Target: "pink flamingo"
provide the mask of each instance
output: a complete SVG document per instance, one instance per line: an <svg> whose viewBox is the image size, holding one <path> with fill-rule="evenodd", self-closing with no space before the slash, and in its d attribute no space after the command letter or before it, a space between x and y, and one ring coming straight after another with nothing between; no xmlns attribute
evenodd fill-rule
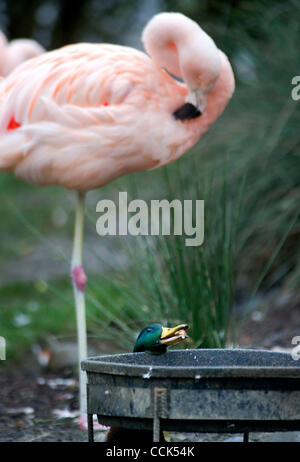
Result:
<svg viewBox="0 0 300 462"><path fill-rule="evenodd" d="M128 47L105 44L76 44L46 53L23 64L0 85L0 171L13 171L17 177L37 185L60 185L78 192L77 196L72 271L76 310L79 352L79 362L87 356L85 305L84 294L87 280L82 265L82 251L85 193L92 189L101 187L120 176L139 170L157 168L174 161L191 148L223 111L234 90L234 76L228 59L216 46L212 39L192 20L179 13L162 13L153 17L145 27L142 38L147 54ZM86 379L81 371L80 378L80 412L84 420ZM182 79L184 83L175 80L170 73Z"/></svg>
<svg viewBox="0 0 300 462"><path fill-rule="evenodd" d="M44 48L35 41L26 39L17 39L12 41L8 43L6 38L4 34L0 31L0 76L6 77L9 74L20 64L27 60L37 56L45 52Z"/></svg>

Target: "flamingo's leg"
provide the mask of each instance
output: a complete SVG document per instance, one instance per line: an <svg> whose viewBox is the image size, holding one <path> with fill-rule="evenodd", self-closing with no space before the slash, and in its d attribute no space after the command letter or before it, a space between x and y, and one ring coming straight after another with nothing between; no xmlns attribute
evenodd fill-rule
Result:
<svg viewBox="0 0 300 462"><path fill-rule="evenodd" d="M80 413L80 420L81 426L85 426L84 423L87 418L86 411L87 407L86 396L86 373L82 371L80 365L81 361L87 357L87 343L86 324L85 301L85 290L87 279L83 269L82 262L83 235L84 229L85 193L78 192L77 197L75 221L74 239L73 248L71 270L74 292L76 311L77 330L78 342L78 353L79 375L79 391Z"/></svg>

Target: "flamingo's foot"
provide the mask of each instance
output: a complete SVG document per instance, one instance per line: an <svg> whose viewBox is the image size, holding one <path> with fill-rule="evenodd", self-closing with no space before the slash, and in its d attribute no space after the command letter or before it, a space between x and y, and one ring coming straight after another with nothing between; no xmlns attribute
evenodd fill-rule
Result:
<svg viewBox="0 0 300 462"><path fill-rule="evenodd" d="M82 266L81 265L73 268L71 274L73 282L78 291L83 292L84 292L86 287L87 279L86 275Z"/></svg>
<svg viewBox="0 0 300 462"><path fill-rule="evenodd" d="M109 427L107 427L98 423L97 417L95 414L93 417L93 427L94 431L104 431L108 430ZM82 413L79 417L79 426L81 430L87 430L88 428L88 426L87 415L83 414L82 416Z"/></svg>

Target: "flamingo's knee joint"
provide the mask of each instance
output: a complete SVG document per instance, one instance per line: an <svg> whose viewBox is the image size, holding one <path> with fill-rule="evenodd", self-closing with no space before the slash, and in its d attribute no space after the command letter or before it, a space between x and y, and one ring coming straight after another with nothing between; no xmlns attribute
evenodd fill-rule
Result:
<svg viewBox="0 0 300 462"><path fill-rule="evenodd" d="M87 279L86 275L82 266L77 266L73 268L72 269L71 274L73 282L78 291L83 292L84 292L86 287Z"/></svg>

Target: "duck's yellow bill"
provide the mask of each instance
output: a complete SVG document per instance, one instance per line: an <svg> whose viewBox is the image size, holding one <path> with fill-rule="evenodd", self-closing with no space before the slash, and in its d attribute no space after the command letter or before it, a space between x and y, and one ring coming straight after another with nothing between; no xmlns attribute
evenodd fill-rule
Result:
<svg viewBox="0 0 300 462"><path fill-rule="evenodd" d="M160 343L168 346L179 342L186 339L188 337L186 333L189 327L187 324L181 324L171 328L162 327L162 332L160 338Z"/></svg>

